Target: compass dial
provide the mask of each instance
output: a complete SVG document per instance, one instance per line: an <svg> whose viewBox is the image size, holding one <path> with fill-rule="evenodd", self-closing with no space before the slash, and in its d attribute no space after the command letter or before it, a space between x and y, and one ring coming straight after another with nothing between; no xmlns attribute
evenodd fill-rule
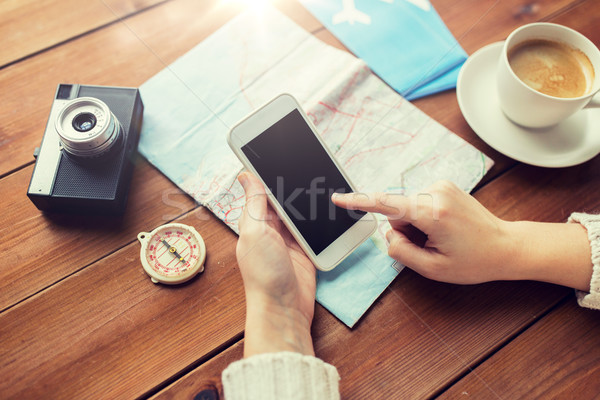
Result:
<svg viewBox="0 0 600 400"><path fill-rule="evenodd" d="M158 227L150 233L142 232L137 236L141 244L140 259L145 270L149 275L154 283L176 284L187 281L203 270L206 253L204 241L201 236L193 227L182 224L174 223Z"/></svg>

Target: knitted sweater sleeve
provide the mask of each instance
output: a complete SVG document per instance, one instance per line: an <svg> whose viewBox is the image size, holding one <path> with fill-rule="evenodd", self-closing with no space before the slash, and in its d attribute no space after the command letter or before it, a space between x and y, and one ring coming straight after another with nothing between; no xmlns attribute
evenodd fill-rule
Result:
<svg viewBox="0 0 600 400"><path fill-rule="evenodd" d="M578 302L580 306L595 309L600 309L600 215L596 215L579 213L573 213L569 218L568 222L572 223L574 222L579 223L586 228L591 250L591 259L593 266L593 270L590 285L590 292L576 291Z"/></svg>
<svg viewBox="0 0 600 400"><path fill-rule="evenodd" d="M254 399L269 400L305 399L336 400L340 399L338 384L340 379L336 368L315 357L289 352L278 352L255 355L232 363L222 372L222 381L225 400L250 400Z"/></svg>

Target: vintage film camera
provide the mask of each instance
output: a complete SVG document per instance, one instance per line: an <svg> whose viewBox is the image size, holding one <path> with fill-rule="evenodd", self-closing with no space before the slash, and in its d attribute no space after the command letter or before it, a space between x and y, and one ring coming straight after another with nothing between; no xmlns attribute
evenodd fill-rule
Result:
<svg viewBox="0 0 600 400"><path fill-rule="evenodd" d="M41 145L35 152L36 162L27 194L38 209L46 211L61 211L94 214L120 214L125 210L133 168L133 162L142 124L143 106L138 89L130 88L59 84Z"/></svg>

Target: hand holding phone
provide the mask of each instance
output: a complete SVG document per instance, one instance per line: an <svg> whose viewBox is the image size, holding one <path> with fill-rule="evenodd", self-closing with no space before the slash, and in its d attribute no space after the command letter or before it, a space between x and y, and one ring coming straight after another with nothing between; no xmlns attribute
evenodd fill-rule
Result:
<svg viewBox="0 0 600 400"><path fill-rule="evenodd" d="M313 264L268 204L264 186L258 178L249 172L242 172L238 178L246 194L246 204L239 222L239 238L236 248L236 257L243 280L246 297L246 315L244 357L269 352L290 351L308 355L314 355L310 329L314 314L316 289L315 268Z"/></svg>
<svg viewBox="0 0 600 400"><path fill-rule="evenodd" d="M373 233L376 227L376 220L372 214L354 210L345 210L334 205L331 200L332 193L347 193L355 191L348 178L322 140L296 100L290 94L282 94L248 116L230 130L227 142L245 167L256 175L265 186L269 201L285 225L317 268L324 271L331 270Z"/></svg>

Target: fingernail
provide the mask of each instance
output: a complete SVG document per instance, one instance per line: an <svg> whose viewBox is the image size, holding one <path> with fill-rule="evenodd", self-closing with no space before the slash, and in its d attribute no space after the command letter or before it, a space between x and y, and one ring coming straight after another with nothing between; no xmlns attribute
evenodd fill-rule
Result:
<svg viewBox="0 0 600 400"><path fill-rule="evenodd" d="M237 178L241 185L244 186L248 178L247 177L247 173L244 171L238 175L238 178Z"/></svg>
<svg viewBox="0 0 600 400"><path fill-rule="evenodd" d="M387 241L390 242L391 237L393 232L392 230L388 230L385 235Z"/></svg>
<svg viewBox="0 0 600 400"><path fill-rule="evenodd" d="M346 194L338 193L333 193L332 196L332 200L337 200L342 199L345 195Z"/></svg>

